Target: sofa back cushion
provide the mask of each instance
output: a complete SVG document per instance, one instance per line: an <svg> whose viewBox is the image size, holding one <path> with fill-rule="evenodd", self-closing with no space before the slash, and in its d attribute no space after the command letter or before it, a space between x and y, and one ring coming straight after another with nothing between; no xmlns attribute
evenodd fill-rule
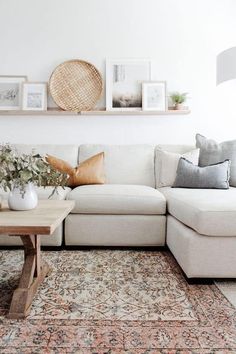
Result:
<svg viewBox="0 0 236 354"><path fill-rule="evenodd" d="M197 148L196 147L195 145L189 145L173 144L161 144L156 146L156 150L159 149L170 152L182 154L186 153Z"/></svg>
<svg viewBox="0 0 236 354"><path fill-rule="evenodd" d="M15 145L11 145L16 148L19 153L25 153L27 154L32 152L32 150L36 153L38 153L44 156L47 154L52 155L59 158L64 160L70 164L74 167L77 165L78 155L78 145L64 145L42 144L37 144L33 145L23 144L13 144Z"/></svg>
<svg viewBox="0 0 236 354"><path fill-rule="evenodd" d="M106 183L111 184L128 184L145 185L155 187L154 166L154 155L155 147L150 145L103 145L88 144L84 145L81 145L79 149L79 163L98 153L103 152L105 153L105 165Z"/></svg>

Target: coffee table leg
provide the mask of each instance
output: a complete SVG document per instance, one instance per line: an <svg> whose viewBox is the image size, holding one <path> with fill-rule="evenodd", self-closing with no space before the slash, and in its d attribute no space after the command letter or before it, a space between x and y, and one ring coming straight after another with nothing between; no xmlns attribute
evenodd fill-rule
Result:
<svg viewBox="0 0 236 354"><path fill-rule="evenodd" d="M25 259L23 267L21 276L18 287L14 292L8 316L6 317L13 319L18 319L25 318L29 314L33 299L36 292L38 288L45 278L49 271L49 267L46 262L42 262L41 258L40 237L39 235L23 235L19 237L21 237L24 247L24 251Z"/></svg>

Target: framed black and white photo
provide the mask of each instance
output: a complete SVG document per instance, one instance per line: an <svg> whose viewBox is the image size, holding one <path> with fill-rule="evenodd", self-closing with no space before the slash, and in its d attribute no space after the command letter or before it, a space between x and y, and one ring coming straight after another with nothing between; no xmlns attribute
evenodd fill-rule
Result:
<svg viewBox="0 0 236 354"><path fill-rule="evenodd" d="M116 110L120 111L131 110L142 110L142 81L151 81L151 61L147 59L107 59L106 64L106 110Z"/></svg>
<svg viewBox="0 0 236 354"><path fill-rule="evenodd" d="M23 83L22 96L22 109L24 110L28 110L41 111L47 110L47 85L48 84L44 83L35 82L37 83L30 82L26 82L28 83Z"/></svg>
<svg viewBox="0 0 236 354"><path fill-rule="evenodd" d="M164 81L157 81L155 82L144 82L142 85L142 109L145 111L166 111L167 109L167 101L166 86L166 82Z"/></svg>
<svg viewBox="0 0 236 354"><path fill-rule="evenodd" d="M27 76L0 76L0 110L21 110L22 90L22 83L26 82L27 80Z"/></svg>

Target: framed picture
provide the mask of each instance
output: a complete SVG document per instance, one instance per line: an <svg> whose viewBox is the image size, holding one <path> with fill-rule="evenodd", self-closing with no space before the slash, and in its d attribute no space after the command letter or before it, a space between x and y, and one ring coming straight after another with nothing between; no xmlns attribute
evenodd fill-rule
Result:
<svg viewBox="0 0 236 354"><path fill-rule="evenodd" d="M166 111L167 109L167 101L166 82L164 81L158 81L154 82L144 82L142 85L142 109L145 111Z"/></svg>
<svg viewBox="0 0 236 354"><path fill-rule="evenodd" d="M22 109L25 110L29 110L40 111L47 110L47 83L42 83L38 82L32 83L34 82L26 82L28 83L23 83L22 87Z"/></svg>
<svg viewBox="0 0 236 354"><path fill-rule="evenodd" d="M0 110L21 110L22 90L22 83L26 82L27 80L27 76L0 76Z"/></svg>
<svg viewBox="0 0 236 354"><path fill-rule="evenodd" d="M106 64L106 110L116 110L120 111L131 110L142 110L142 81L151 81L151 61L147 59L107 59Z"/></svg>

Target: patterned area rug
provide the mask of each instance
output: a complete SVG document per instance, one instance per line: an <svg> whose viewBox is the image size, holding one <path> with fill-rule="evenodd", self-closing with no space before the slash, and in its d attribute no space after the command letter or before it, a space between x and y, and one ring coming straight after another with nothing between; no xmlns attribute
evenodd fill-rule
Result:
<svg viewBox="0 0 236 354"><path fill-rule="evenodd" d="M9 320L5 317L9 307L13 289L17 286L23 259L22 251L9 250L11 251L0 251L0 353L19 353L23 354L34 353L71 353L116 354L127 353L131 354L214 353L236 353L236 310L215 285L188 285L172 255L167 251L127 251L105 250L43 252L44 257L52 267L52 272L41 287L34 301L30 315L26 320L21 321Z"/></svg>

